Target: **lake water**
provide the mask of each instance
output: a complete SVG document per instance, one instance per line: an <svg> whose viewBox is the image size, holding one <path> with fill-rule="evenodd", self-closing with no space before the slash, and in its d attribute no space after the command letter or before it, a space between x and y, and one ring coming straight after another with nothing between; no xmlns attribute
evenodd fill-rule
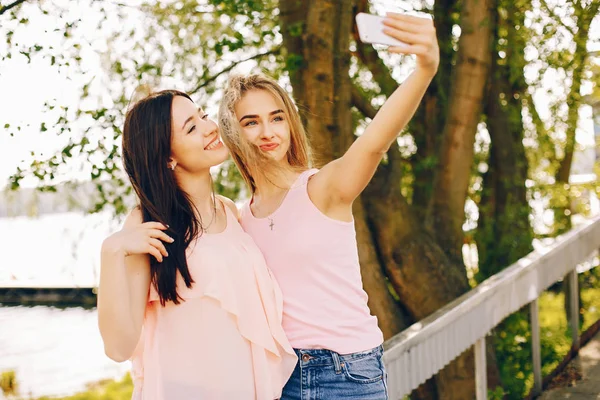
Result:
<svg viewBox="0 0 600 400"><path fill-rule="evenodd" d="M84 389L88 383L107 378L120 378L129 370L129 362L118 364L104 356L102 341L97 326L96 311L79 308L61 309L43 306L29 307L16 307L0 306L0 372L15 369L21 396L68 395ZM85 215L78 213L49 214L36 218L0 218L0 287L8 284L30 286L60 285L75 286L91 286L97 284L99 267L99 249L103 238L119 225L109 214Z"/></svg>
<svg viewBox="0 0 600 400"><path fill-rule="evenodd" d="M85 389L86 383L93 382L106 378L121 378L129 368L129 362L118 364L104 356L102 341L98 330L95 310L86 310L79 308L60 309L49 307L20 307L0 307L0 371L15 369L19 387L19 393L24 396L61 395L68 395Z"/></svg>

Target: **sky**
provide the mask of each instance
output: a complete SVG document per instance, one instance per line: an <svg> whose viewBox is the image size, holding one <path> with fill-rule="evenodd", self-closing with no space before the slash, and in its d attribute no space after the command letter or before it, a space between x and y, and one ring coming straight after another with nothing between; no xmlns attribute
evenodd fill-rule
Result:
<svg viewBox="0 0 600 400"><path fill-rule="evenodd" d="M30 160L32 152L46 156L50 156L64 145L67 138L46 134L39 132L39 126L44 117L42 111L47 100L56 99L56 104L78 104L79 87L93 75L101 71L101 61L97 53L93 51L94 46L103 47L102 42L108 33L96 30L97 15L92 8L86 6L87 1L71 2L64 0L55 0L59 4L69 4L68 11L74 15L80 15L85 22L78 30L78 34L84 35L92 43L85 50L84 64L89 72L88 76L80 76L66 70L60 72L57 68L49 65L48 61L39 58L28 64L25 57L17 55L9 62L1 62L0 69L0 130L6 124L17 125L26 123L30 125L12 138L4 132L0 135L0 187L4 185L17 166L24 160ZM33 38L43 44L49 44L56 41L56 36L50 33L54 27L52 17L40 17L34 13L30 15L30 22L25 31L21 31L14 35L17 41L20 37L31 42ZM592 115L591 107L582 107L580 112L581 118L577 139L582 146L594 146ZM543 119L549 115L547 108L547 97L542 89L533 96ZM600 50L600 25L598 17L592 26L592 37L596 37L596 43L589 46L590 50ZM390 1L385 0L375 8L379 12L392 8ZM89 176L87 172L70 171L70 176L79 179L85 179ZM212 117L216 118L217 105L207 105L206 110ZM551 75L544 80L544 85L550 87L556 84L556 78ZM31 186L35 180L24 181L24 186ZM132 19L126 23L139 24L139 20ZM584 89L584 94L592 89L588 84ZM36 6L26 5L34 10ZM0 49L6 44L0 42Z"/></svg>

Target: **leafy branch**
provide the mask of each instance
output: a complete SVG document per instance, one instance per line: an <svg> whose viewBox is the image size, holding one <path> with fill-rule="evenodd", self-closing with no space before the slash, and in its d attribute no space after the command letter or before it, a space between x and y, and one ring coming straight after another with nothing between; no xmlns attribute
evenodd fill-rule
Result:
<svg viewBox="0 0 600 400"><path fill-rule="evenodd" d="M361 93L358 87L354 84L351 89L352 103L365 117L372 119L376 116L377 110L372 105L368 99Z"/></svg>
<svg viewBox="0 0 600 400"><path fill-rule="evenodd" d="M556 21L560 23L563 27L569 31L574 38L576 35L576 33L572 27L563 22L563 19L558 16L553 9L550 8L546 1L547 0L540 0L540 3L543 9Z"/></svg>
<svg viewBox="0 0 600 400"><path fill-rule="evenodd" d="M11 9L25 2L27 0L17 0L5 6L0 7L0 15L4 14L5 13Z"/></svg>
<svg viewBox="0 0 600 400"><path fill-rule="evenodd" d="M233 63L227 67L215 74L202 80L196 87L189 92L189 94L193 94L205 87L217 79L222 75L230 71L238 65L245 62L265 57L269 55L277 54L281 51L281 47L277 47L265 52L256 54L252 56Z"/></svg>

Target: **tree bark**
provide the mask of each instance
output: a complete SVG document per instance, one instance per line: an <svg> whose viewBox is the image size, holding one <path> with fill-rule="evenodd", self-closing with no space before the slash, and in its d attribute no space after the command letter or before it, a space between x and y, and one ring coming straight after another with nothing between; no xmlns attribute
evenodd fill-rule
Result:
<svg viewBox="0 0 600 400"><path fill-rule="evenodd" d="M418 150L410 160L414 177L412 200L413 209L419 219L425 220L431 211L434 179L437 166L443 129L448 111L452 72L455 59L455 52L452 31L455 22L456 0L439 0L434 3L434 18L440 51L440 64L437 74L427 91L421 104L409 126L409 130L413 136Z"/></svg>
<svg viewBox="0 0 600 400"><path fill-rule="evenodd" d="M496 7L493 14L493 21L497 21L494 31L495 43L489 82L489 94L486 98L485 111L487 118L487 127L491 141L488 169L483 178L483 187L479 209L478 229L475 236L479 255L479 273L477 278L480 282L500 271L532 251L533 232L529 222L530 208L527 198L526 181L528 174L528 165L523 140L524 136L522 115L523 107L523 98L527 89L524 73L526 62L524 58L525 39L515 28L525 29L525 11L516 9L511 2L507 2L507 18L501 21ZM510 66L501 61L497 53L501 50L506 52L506 59L510 60ZM508 34L503 38L499 37L500 26ZM498 43L500 39L507 43L502 46Z"/></svg>
<svg viewBox="0 0 600 400"><path fill-rule="evenodd" d="M385 179L385 167L380 166L380 170L363 196L382 263L389 280L404 306L414 320L422 319L470 289L469 288L463 263L454 263L449 259L430 233L416 217L406 199L401 195L399 186L390 184ZM468 350L439 372L435 379L440 399L456 400L473 399L475 394L474 360L472 351ZM499 375L495 363L490 363L488 383L491 389L499 383ZM489 355L494 357L490 347Z"/></svg>
<svg viewBox="0 0 600 400"><path fill-rule="evenodd" d="M307 64L304 55L304 44L303 37L306 30L307 16L308 8L303 0L282 0L279 5L280 11L280 25L283 39L284 53L286 69L289 73L291 83L293 88L295 100L298 102L303 102L305 97L305 88L303 85L303 81L305 70ZM299 107L303 104L297 104Z"/></svg>
<svg viewBox="0 0 600 400"><path fill-rule="evenodd" d="M484 91L489 71L491 52L491 10L493 6L490 0L464 0L461 19L462 34L460 38L457 59L452 81L451 96L437 172L434 185L433 207L431 217L433 231L438 242L449 257L456 263L462 263L463 225L465 217L464 208L473 162L475 136L482 109Z"/></svg>

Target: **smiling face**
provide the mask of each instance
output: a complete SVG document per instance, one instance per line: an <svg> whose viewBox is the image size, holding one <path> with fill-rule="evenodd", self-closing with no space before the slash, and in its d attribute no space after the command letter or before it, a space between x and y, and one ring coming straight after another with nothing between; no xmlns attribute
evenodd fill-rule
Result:
<svg viewBox="0 0 600 400"><path fill-rule="evenodd" d="M172 101L171 112L171 155L168 166L175 166L181 170L193 173L208 169L225 161L228 156L228 151L221 141L217 125L200 109L190 99L180 96L175 96Z"/></svg>
<svg viewBox="0 0 600 400"><path fill-rule="evenodd" d="M287 115L284 111L284 105L269 92L264 90L256 89L245 93L239 102L235 105L235 111L236 117L240 124L243 135L250 143L258 148L262 152L278 163L287 164L288 160L287 154L290 147L290 128Z"/></svg>

